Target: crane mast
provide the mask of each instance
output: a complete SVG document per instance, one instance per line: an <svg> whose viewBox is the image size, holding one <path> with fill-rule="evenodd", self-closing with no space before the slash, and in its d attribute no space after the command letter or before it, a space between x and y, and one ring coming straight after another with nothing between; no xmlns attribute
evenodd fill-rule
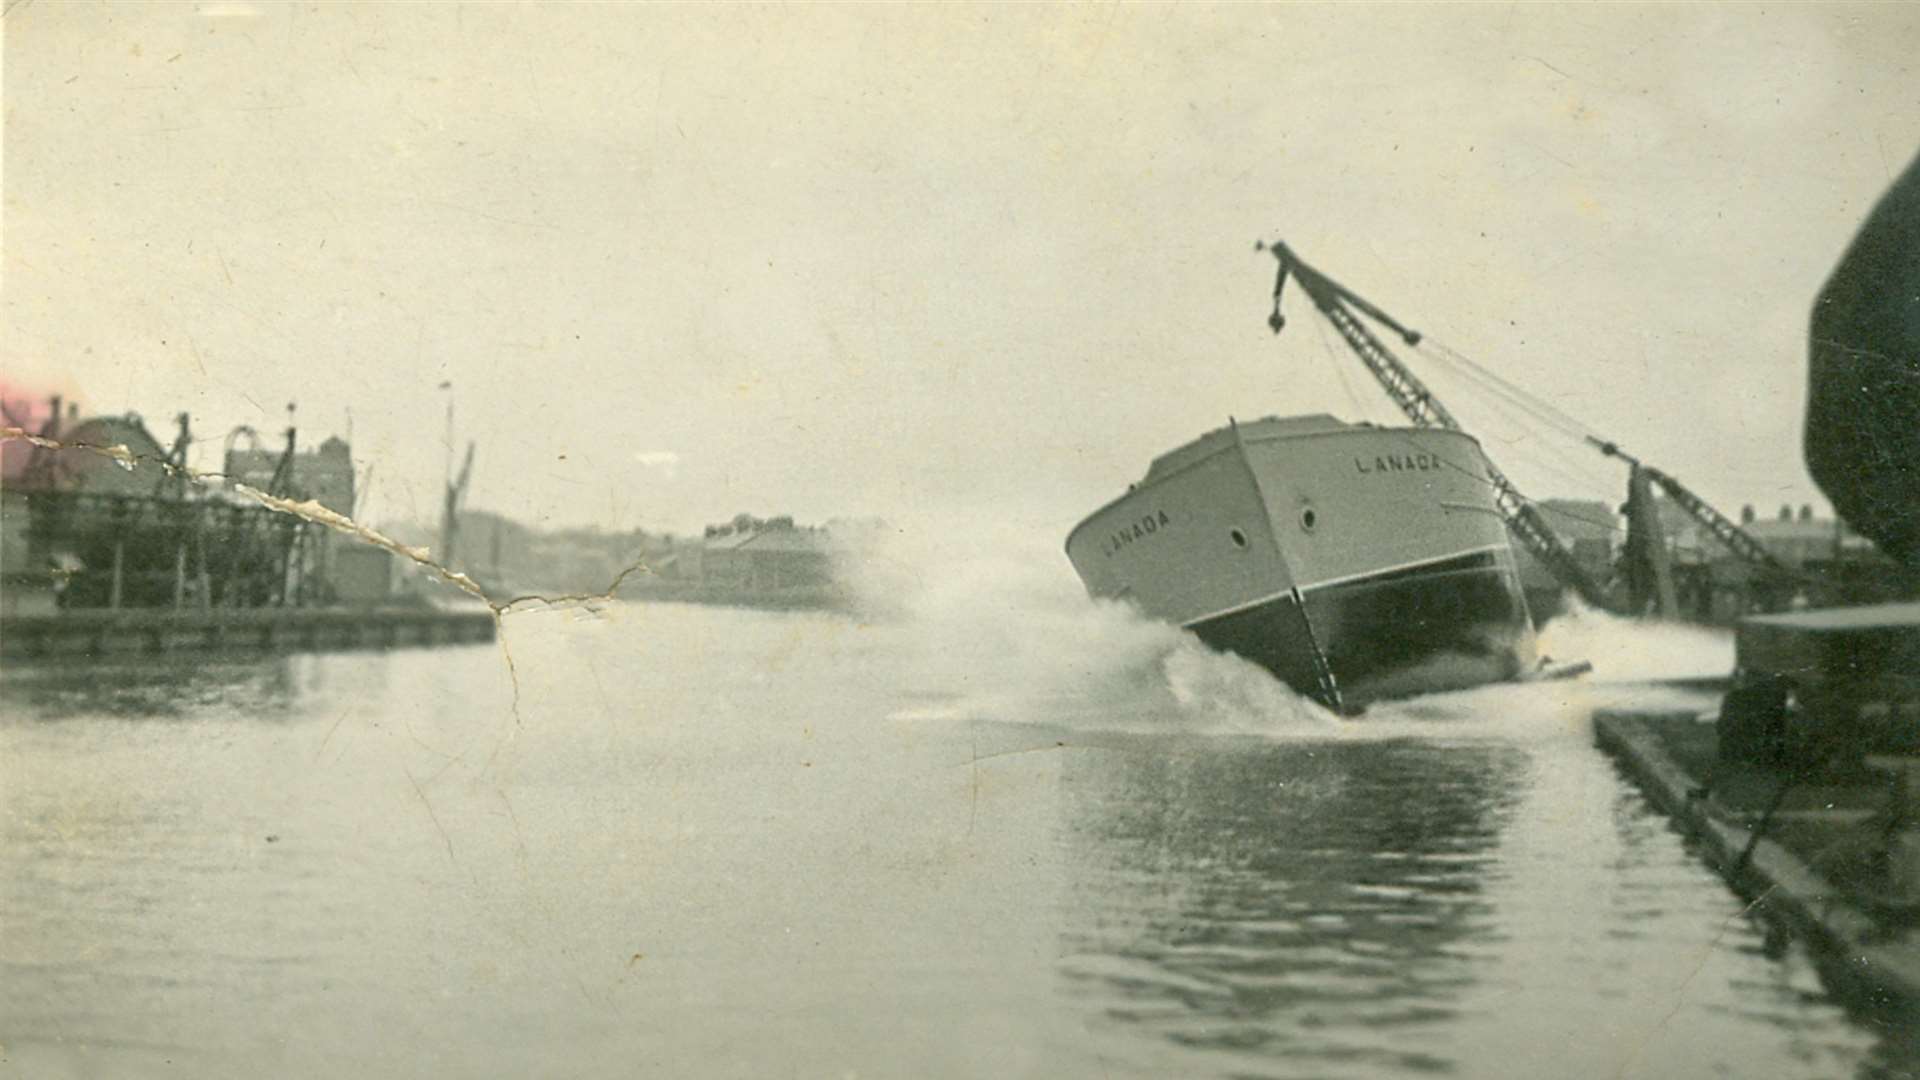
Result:
<svg viewBox="0 0 1920 1080"><path fill-rule="evenodd" d="M1279 264L1269 325L1277 335L1286 324L1280 308L1283 288L1290 275L1416 427L1462 430L1461 425L1389 348L1353 314L1352 307L1398 334L1408 345L1418 345L1421 335L1303 262L1283 243L1276 242L1270 249ZM1592 606L1612 611L1613 605L1600 585L1592 580L1533 505L1498 468L1488 462L1486 479L1493 489L1495 505L1511 533L1561 582Z"/></svg>
<svg viewBox="0 0 1920 1080"><path fill-rule="evenodd" d="M476 446L475 442L470 440L457 478L449 478L444 494L441 550L439 558L442 565L452 568L459 538L459 517L470 480Z"/></svg>
<svg viewBox="0 0 1920 1080"><path fill-rule="evenodd" d="M1745 562L1785 576L1802 576L1783 564L1763 545L1671 475L1644 463L1614 443L1589 436L1587 440L1607 456L1620 458L1641 473L1710 533L1714 538Z"/></svg>

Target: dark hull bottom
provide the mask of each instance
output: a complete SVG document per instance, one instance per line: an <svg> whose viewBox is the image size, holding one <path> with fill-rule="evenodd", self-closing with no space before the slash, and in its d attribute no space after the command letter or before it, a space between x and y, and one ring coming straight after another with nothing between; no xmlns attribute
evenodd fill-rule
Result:
<svg viewBox="0 0 1920 1080"><path fill-rule="evenodd" d="M1243 656L1264 667L1298 691L1337 708L1355 709L1373 700L1468 687L1512 679L1523 673L1531 655L1531 625L1516 575L1488 554L1467 556L1316 589L1299 594L1283 595L1256 606L1192 624L1190 628L1208 645ZM1316 648L1325 661L1324 670L1316 662Z"/></svg>

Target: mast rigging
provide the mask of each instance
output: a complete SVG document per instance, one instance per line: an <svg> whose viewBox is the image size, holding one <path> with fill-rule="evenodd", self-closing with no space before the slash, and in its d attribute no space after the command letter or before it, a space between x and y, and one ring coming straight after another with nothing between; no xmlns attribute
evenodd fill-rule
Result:
<svg viewBox="0 0 1920 1080"><path fill-rule="evenodd" d="M1463 430L1461 424L1416 375L1349 309L1355 309L1394 332L1410 346L1418 346L1421 336L1363 298L1309 266L1283 243L1276 242L1269 249L1280 265L1273 293L1274 309L1267 323L1277 335L1286 323L1280 307L1285 284L1291 276L1380 383L1402 412L1418 427ZM1573 590L1589 605L1613 611L1614 607L1605 590L1591 578L1535 507L1501 471L1489 461L1484 479L1493 488L1495 505L1511 533L1562 583Z"/></svg>

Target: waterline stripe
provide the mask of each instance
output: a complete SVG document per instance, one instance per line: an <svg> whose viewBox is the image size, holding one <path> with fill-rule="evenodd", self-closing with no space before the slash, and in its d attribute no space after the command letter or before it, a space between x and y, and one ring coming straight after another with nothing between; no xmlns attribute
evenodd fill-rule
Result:
<svg viewBox="0 0 1920 1080"><path fill-rule="evenodd" d="M1197 624L1239 613L1291 596L1297 591L1303 593L1337 585L1463 558L1488 552L1497 552L1503 545L1493 544L1451 553L1443 556L1421 559L1340 577L1327 579L1313 584L1287 588L1208 614L1192 618L1179 624L1184 629L1190 629Z"/></svg>
<svg viewBox="0 0 1920 1080"><path fill-rule="evenodd" d="M1462 551L1438 558L1418 560L1411 562L1328 579L1314 584L1301 587L1303 592L1365 579L1490 552L1496 552L1506 545L1494 544Z"/></svg>

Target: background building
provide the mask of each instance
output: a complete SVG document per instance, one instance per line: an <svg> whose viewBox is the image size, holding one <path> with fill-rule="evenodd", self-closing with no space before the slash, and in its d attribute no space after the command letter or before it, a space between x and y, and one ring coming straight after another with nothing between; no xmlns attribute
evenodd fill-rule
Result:
<svg viewBox="0 0 1920 1080"><path fill-rule="evenodd" d="M751 593L771 593L830 589L835 583L831 534L823 528L796 526L791 517L778 517L763 521L742 514L727 526L711 526L703 544L703 581L711 589Z"/></svg>
<svg viewBox="0 0 1920 1080"><path fill-rule="evenodd" d="M229 480L240 482L257 489L301 501L312 500L339 514L352 517L355 507L355 477L350 444L336 436L327 439L312 451L296 451L288 465L287 474L278 491L273 491L273 484L285 455L284 451L263 448L229 449L225 455L224 472Z"/></svg>

